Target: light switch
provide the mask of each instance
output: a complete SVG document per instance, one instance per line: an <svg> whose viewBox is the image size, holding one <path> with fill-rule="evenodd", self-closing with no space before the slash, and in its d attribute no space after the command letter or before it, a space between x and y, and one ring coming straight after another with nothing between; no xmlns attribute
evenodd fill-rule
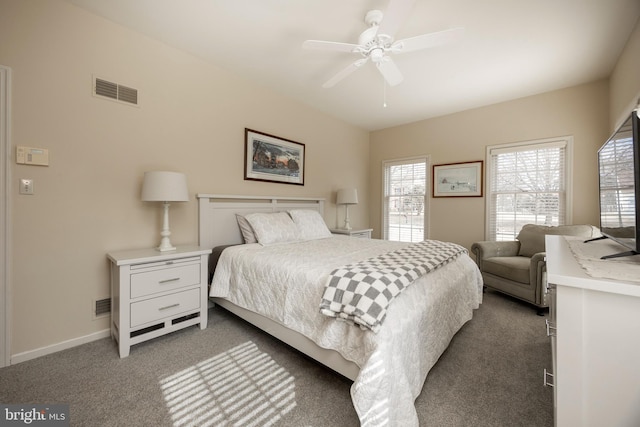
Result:
<svg viewBox="0 0 640 427"><path fill-rule="evenodd" d="M33 195L34 193L34 184L32 179L21 179L20 182L20 194L29 195Z"/></svg>

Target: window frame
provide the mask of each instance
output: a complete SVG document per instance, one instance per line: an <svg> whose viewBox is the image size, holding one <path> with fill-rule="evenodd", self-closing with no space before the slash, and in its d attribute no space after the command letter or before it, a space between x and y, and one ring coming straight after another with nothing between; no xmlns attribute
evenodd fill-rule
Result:
<svg viewBox="0 0 640 427"><path fill-rule="evenodd" d="M424 211L423 226L424 234L423 239L428 239L430 235L430 208L429 204L430 200L431 188L430 176L429 172L431 163L429 155L414 156L392 159L382 160L382 185L381 198L382 202L381 207L381 239L388 240L387 218L386 211L387 211L388 197L386 193L387 171L387 167L411 164L424 163L425 169L424 198L423 213Z"/></svg>
<svg viewBox="0 0 640 427"><path fill-rule="evenodd" d="M572 169L573 161L573 135L516 142L502 144L488 145L486 148L485 195L486 193L485 210L485 240L489 240L496 241L496 236L491 236L491 225L493 198L492 177L495 167L492 157L492 151L510 151L514 152L521 151L528 151L546 148L554 144L563 144L565 149L564 163L565 193L565 201L564 224L571 224L571 220L573 216L573 173Z"/></svg>

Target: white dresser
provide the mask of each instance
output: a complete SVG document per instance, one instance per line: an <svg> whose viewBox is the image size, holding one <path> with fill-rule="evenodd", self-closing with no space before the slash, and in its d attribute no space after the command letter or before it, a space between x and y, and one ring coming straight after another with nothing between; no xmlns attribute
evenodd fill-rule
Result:
<svg viewBox="0 0 640 427"><path fill-rule="evenodd" d="M209 249L203 249L197 246L184 246L168 252L160 252L155 249L148 249L114 252L107 254L111 264L111 299L112 303L111 334L118 342L120 358L129 356L130 346L198 323L201 329L205 329L207 324L207 276Z"/></svg>
<svg viewBox="0 0 640 427"><path fill-rule="evenodd" d="M552 339L553 366L544 380L553 383L555 402L555 425L562 427L586 426L601 427L640 427L640 283L590 277L579 264L564 237L560 236L546 236L547 268L547 277L551 292L549 330Z"/></svg>

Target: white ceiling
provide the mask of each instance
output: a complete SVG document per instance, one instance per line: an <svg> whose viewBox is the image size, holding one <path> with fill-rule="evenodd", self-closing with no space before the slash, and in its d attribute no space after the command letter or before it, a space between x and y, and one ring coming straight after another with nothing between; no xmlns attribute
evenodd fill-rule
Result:
<svg viewBox="0 0 640 427"><path fill-rule="evenodd" d="M371 9L386 10L390 0L66 0L106 18L196 55L221 67L367 130L375 130L585 83L609 76L640 14L640 0L416 0L409 17L394 36L396 40L459 26L466 28L464 38L454 44L393 56L405 80L397 86L385 88L382 78L371 61L329 90L321 87L324 82L360 57L356 54L302 49L303 40L311 39L356 43L359 35L366 27L363 16ZM386 95L387 108L382 107Z"/></svg>

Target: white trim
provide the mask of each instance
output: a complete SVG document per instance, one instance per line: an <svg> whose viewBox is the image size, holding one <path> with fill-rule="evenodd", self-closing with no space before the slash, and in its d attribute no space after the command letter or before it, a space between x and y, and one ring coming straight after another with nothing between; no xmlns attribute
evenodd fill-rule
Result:
<svg viewBox="0 0 640 427"><path fill-rule="evenodd" d="M492 170L494 166L491 161L492 155L518 151L524 147L531 147L531 149L538 149L565 146L565 174L566 172L565 187L566 202L565 211L565 224L572 224L573 216L573 136L567 135L556 137L539 139L486 146L485 171L484 181L485 185L485 232L484 239L488 241L490 233L491 203L490 185L489 180Z"/></svg>
<svg viewBox="0 0 640 427"><path fill-rule="evenodd" d="M39 357L51 354L91 342L110 337L110 329L106 329L87 335L75 338L58 343L21 353L12 356L11 360L11 364L15 364L38 358Z"/></svg>
<svg viewBox="0 0 640 427"><path fill-rule="evenodd" d="M11 74L11 68L0 65L0 149L3 154L0 167L0 300L2 305L0 316L0 367L8 366L11 362L11 294L10 290L11 274L11 202L10 198L11 176Z"/></svg>
<svg viewBox="0 0 640 427"><path fill-rule="evenodd" d="M499 145L490 146L489 151L491 155L497 155L521 151L523 146L527 147L527 149L535 150L551 148L565 148L568 144L568 137L559 137L561 138L556 138L519 143Z"/></svg>

